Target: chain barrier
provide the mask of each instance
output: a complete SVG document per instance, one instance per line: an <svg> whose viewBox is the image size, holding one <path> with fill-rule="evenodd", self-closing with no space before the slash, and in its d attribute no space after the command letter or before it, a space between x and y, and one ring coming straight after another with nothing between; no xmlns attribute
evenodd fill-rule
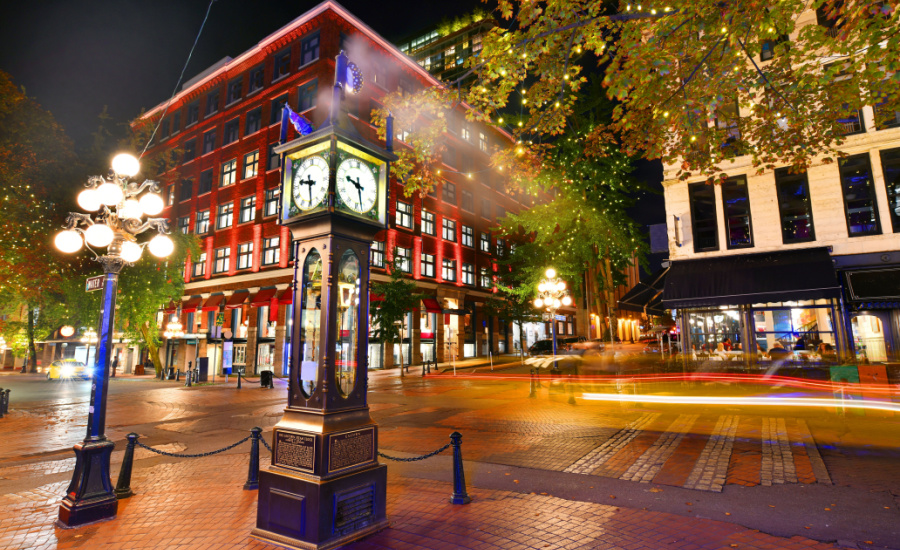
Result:
<svg viewBox="0 0 900 550"><path fill-rule="evenodd" d="M135 444L140 447L158 454L171 457L184 458L197 458L209 456L224 452L234 448L249 440L253 436L248 436L233 444L218 450L204 453L192 454L185 454L173 453L162 451L146 445L136 440L135 439Z"/></svg>
<svg viewBox="0 0 900 550"><path fill-rule="evenodd" d="M260 439L265 447L269 452L270 454L273 452L272 449L267 442L265 438L260 438Z"/></svg>
<svg viewBox="0 0 900 550"><path fill-rule="evenodd" d="M449 448L451 446L451 442L442 447L430 453L421 456L415 457L405 458L388 456L380 452L376 453L381 457L390 460L401 462L410 462L423 460L437 455Z"/></svg>

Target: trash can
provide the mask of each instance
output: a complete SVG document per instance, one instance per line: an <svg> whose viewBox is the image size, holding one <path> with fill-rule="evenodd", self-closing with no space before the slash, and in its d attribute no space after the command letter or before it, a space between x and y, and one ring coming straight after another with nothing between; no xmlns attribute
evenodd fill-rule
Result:
<svg viewBox="0 0 900 550"><path fill-rule="evenodd" d="M167 380L174 380L175 378L175 371L174 367L168 367L168 369L166 377Z"/></svg>
<svg viewBox="0 0 900 550"><path fill-rule="evenodd" d="M195 382L207 382L209 377L209 357L202 357L198 359L197 366L198 372L195 374L199 377L195 379Z"/></svg>
<svg viewBox="0 0 900 550"><path fill-rule="evenodd" d="M271 371L260 371L260 383L261 387L268 387L272 386L273 372Z"/></svg>

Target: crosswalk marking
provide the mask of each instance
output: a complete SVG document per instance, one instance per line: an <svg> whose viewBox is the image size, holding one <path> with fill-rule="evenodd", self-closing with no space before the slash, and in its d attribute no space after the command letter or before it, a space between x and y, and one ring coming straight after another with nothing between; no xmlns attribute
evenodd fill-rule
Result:
<svg viewBox="0 0 900 550"><path fill-rule="evenodd" d="M666 432L660 435L650 448L639 457L619 479L649 483L662 468L665 463L677 448L684 436L688 432L699 417L699 414L689 415L681 414L673 423Z"/></svg>
<svg viewBox="0 0 900 550"><path fill-rule="evenodd" d="M685 484L684 488L721 492L725 482L736 432L740 416L733 415L719 416L718 421L712 433Z"/></svg>
<svg viewBox="0 0 900 550"><path fill-rule="evenodd" d="M762 418L762 453L761 484L767 486L774 484L797 483L797 478L792 453L785 423L784 418Z"/></svg>
<svg viewBox="0 0 900 550"><path fill-rule="evenodd" d="M641 433L643 429L660 417L660 413L644 414L617 432L605 442L564 470L566 472L572 473L589 474L626 446Z"/></svg>
<svg viewBox="0 0 900 550"><path fill-rule="evenodd" d="M797 427L811 464L816 481L819 483L831 485L833 483L828 473L822 458L805 420L797 420Z"/></svg>

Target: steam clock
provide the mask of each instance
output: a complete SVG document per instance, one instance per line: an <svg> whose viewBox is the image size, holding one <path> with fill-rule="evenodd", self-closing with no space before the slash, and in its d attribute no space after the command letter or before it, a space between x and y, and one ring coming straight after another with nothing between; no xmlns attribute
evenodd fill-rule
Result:
<svg viewBox="0 0 900 550"><path fill-rule="evenodd" d="M386 227L389 183L389 161L396 158L390 151L390 130L387 151L359 136L340 106L343 94L357 92L363 81L360 73L342 52L337 58L334 94L329 118L321 128L275 148L283 157L280 222L291 229L294 251L293 311L288 406L273 431L271 467L260 473L257 524L252 533L257 538L297 548L320 549L336 547L386 527L386 467L377 461L378 431L367 406L369 249L377 232Z"/></svg>

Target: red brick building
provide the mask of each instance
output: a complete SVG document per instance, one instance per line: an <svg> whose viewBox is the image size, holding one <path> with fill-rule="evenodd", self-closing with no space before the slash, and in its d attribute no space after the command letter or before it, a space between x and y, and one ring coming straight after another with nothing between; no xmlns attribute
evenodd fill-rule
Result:
<svg viewBox="0 0 900 550"><path fill-rule="evenodd" d="M343 48L364 72L365 84L361 92L346 99L350 114L359 132L368 139L378 141L369 117L383 95L399 89L409 91L441 84L433 76L334 1L327 0L236 57L224 59L185 84L171 101L155 106L140 119L154 125L165 111L157 136L144 159L167 160L160 178L167 197L166 214L175 230L196 234L201 240L202 256L186 266L186 291L181 303L170 307L165 314L180 314L186 336L166 342L164 362L182 367L199 357L210 357L210 365L221 365L222 349L230 330L235 364L250 373L268 369L283 374L292 271L288 230L275 222L280 182L279 158L271 150L279 142L282 105L286 102L318 126L327 116L333 82L335 57ZM513 350L510 324L481 315L481 306L489 295L495 256L505 251L507 244L490 233L499 217L524 207L519 198L506 194L501 173L488 169L489 155L494 148L511 146L511 137L502 131L465 121L461 106L451 118L442 173L446 178L430 195L405 197L398 182L391 182L390 228L380 234L372 249L373 279L384 278L383 266L396 248L421 291L432 296L409 319L404 361L418 363L436 353L438 360L502 353ZM391 365L400 345L381 358L381 345L372 343L370 366ZM395 148L405 147L403 130L396 131Z"/></svg>

